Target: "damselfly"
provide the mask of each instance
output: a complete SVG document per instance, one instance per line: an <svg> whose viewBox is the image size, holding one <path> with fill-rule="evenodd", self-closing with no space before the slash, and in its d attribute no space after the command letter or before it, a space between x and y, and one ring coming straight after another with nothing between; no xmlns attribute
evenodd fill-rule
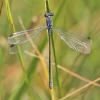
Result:
<svg viewBox="0 0 100 100"><path fill-rule="evenodd" d="M9 50L10 54L14 54L18 53L17 48L17 44L22 52L22 50L26 50L29 46L29 40L33 39L40 35L40 34L46 30L48 30L49 44L49 86L51 90L52 86L52 78L51 71L52 73L51 68L51 36L52 32L50 31L55 31L66 44L71 48L82 53L86 54L90 53L90 47L92 43L92 41L89 37L82 34L81 34L68 30L57 27L53 27L52 22L51 16L55 15L52 13L47 13L44 15L46 18L46 26L43 26L28 30L17 32L13 34L11 34L8 38L9 45L10 43L11 45ZM27 42L27 46L26 44Z"/></svg>

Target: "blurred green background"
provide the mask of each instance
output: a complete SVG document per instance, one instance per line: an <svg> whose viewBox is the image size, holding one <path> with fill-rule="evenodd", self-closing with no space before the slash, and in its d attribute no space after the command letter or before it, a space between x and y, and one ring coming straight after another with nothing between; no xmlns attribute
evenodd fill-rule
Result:
<svg viewBox="0 0 100 100"><path fill-rule="evenodd" d="M56 52L57 63L65 68L70 70L92 81L93 80L100 77L100 0L49 0L49 2L51 10L55 15L53 18L53 25L68 29L88 36L91 37L92 41L91 51L90 54L86 55L73 50L64 43L55 32L54 35L54 40ZM0 100L29 100L29 98L27 90L27 86L24 81L23 71L22 71L18 56L19 55L10 55L9 52L9 46L7 39L9 35L13 33L12 27L9 22L7 17L5 3L2 9L2 13L0 17ZM45 24L45 17L44 19L45 7L44 0L9 0L11 11L13 18L14 24L17 31L19 31L23 30L23 29L20 23L20 19L21 19L26 29L33 28L46 25ZM40 62L40 60L28 54L29 53L22 52L23 60L24 60L25 68L27 72L30 84L31 91L33 96L34 100L50 100L50 94L48 88L47 86L46 88L45 81L48 86L48 81L45 80L44 73L42 69L42 65ZM59 77L61 89L62 96L63 98L66 94L76 90L86 84L86 82L79 79L67 73L60 69L58 69L59 71ZM66 100L100 100L100 88L96 86L90 86L85 89L74 95L69 98L64 99ZM45 34L41 35L38 40L37 44L36 44L43 57L47 60L48 60L48 37L46 31ZM58 98L57 90L56 73L55 67L53 64L52 68L53 72L53 78L54 94L55 100ZM34 50L30 50L32 51L27 51L32 54L36 54ZM47 72L48 70L48 62L44 61L46 65ZM53 51L52 54L52 61L54 61L53 58ZM0 6L1 4L2 0L1 2L0 0Z"/></svg>

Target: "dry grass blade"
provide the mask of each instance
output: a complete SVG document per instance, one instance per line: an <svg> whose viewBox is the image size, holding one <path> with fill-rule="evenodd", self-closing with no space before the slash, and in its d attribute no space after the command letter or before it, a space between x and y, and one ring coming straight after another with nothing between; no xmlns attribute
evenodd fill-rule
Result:
<svg viewBox="0 0 100 100"><path fill-rule="evenodd" d="M40 59L41 65L42 65L42 70L43 70L43 73L42 74L44 74L43 76L45 77L43 80L47 89L48 89L48 73L47 73L46 65L45 62L43 61L43 59ZM30 43L31 43L32 46L39 57L42 58L42 56L37 47L32 40L29 40ZM23 30L27 30L25 28L22 20L20 16L18 17L20 24ZM52 93L51 93L51 90L49 88L50 96ZM45 80L44 79L45 79Z"/></svg>
<svg viewBox="0 0 100 100"><path fill-rule="evenodd" d="M33 96L31 92L29 84L29 80L27 76L26 70L25 69L23 60L20 50L19 45L17 45L18 54L21 65L23 72L26 83L28 87L28 92L31 100L33 100ZM6 7L6 11L8 19L11 25L12 25L13 30L14 34L16 31L14 23L11 12L8 0L5 0ZM16 39L17 41L17 38Z"/></svg>
<svg viewBox="0 0 100 100"><path fill-rule="evenodd" d="M59 66L57 67L59 68L71 75L85 82L89 83L93 82L92 81L88 79L77 74L69 70L64 68L65 67ZM94 83L92 84L99 87L100 87L100 84Z"/></svg>
<svg viewBox="0 0 100 100"><path fill-rule="evenodd" d="M58 68L59 68L71 75L85 82L90 83L92 83L90 84L96 86L100 87L100 84L94 82L88 79L77 74L67 69L66 69L63 67L59 65L58 64ZM28 55L38 58L42 60L45 60L47 62L49 61L47 60L41 56L41 57L31 53L27 52L26 52ZM55 65L54 61L53 63L52 61L52 65Z"/></svg>
<svg viewBox="0 0 100 100"><path fill-rule="evenodd" d="M78 89L73 92L68 94L62 98L58 100L62 100L66 99L71 96L81 91L91 85L100 80L100 78L97 78L97 79L89 83Z"/></svg>

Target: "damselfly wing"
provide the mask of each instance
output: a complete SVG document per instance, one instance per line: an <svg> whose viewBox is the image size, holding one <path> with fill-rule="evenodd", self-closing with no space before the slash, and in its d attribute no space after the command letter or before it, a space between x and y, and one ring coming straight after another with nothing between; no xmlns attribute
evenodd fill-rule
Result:
<svg viewBox="0 0 100 100"><path fill-rule="evenodd" d="M58 34L63 41L71 48L79 52L85 53L86 54L90 53L90 47L92 43L92 40L88 37L82 34L78 33L68 30L57 27L53 27L52 30L54 30L57 34L58 32ZM12 44L9 51L10 51L10 54L14 54L18 53L17 50L17 46L15 45L19 44L19 46L21 50L21 51L26 50L27 50L27 47L28 49L31 45L29 42L30 39L33 39L37 37L48 28L46 26L42 26L34 29L32 29L23 31L15 33L11 36L9 36L8 41L11 45ZM17 41L16 39L17 37Z"/></svg>

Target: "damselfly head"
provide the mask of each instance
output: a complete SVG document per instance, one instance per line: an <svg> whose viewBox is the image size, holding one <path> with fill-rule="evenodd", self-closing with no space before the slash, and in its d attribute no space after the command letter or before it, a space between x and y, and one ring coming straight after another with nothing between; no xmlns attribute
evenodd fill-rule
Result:
<svg viewBox="0 0 100 100"><path fill-rule="evenodd" d="M50 16L54 16L54 14L52 13L45 13L44 16L46 17Z"/></svg>

